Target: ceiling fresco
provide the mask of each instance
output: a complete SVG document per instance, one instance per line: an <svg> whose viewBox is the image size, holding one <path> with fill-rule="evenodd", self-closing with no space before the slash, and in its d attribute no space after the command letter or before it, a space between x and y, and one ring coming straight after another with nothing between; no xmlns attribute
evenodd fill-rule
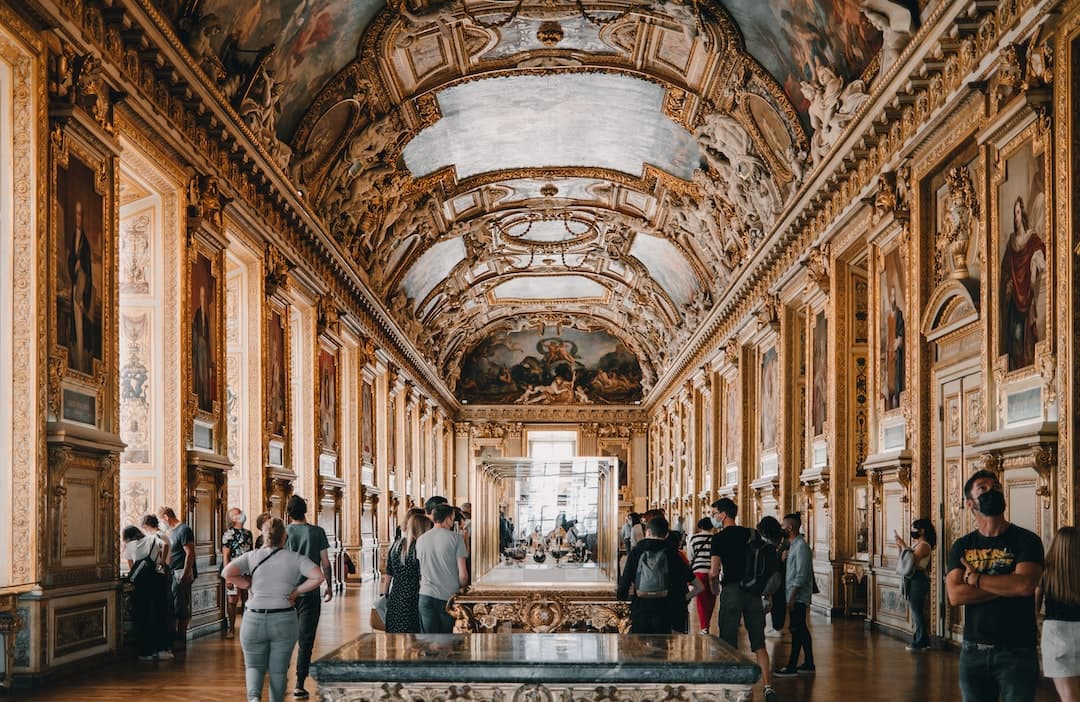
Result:
<svg viewBox="0 0 1080 702"><path fill-rule="evenodd" d="M586 73L561 73L552 75L519 75L493 78L456 85L436 94L442 118L410 141L403 151L404 163L414 177L422 177L444 167L454 166L457 178L464 179L484 172L531 167L571 166L607 168L638 177L647 162L673 175L688 180L701 157L694 137L662 113L664 90L661 85L629 76Z"/></svg>
<svg viewBox="0 0 1080 702"><path fill-rule="evenodd" d="M868 98L883 38L862 13L903 14L908 6L886 0L714 0L692 4L671 0L355 0L187 0L174 13L179 38L303 196L325 229L403 332L464 402L525 404L632 403L641 401L763 245L810 170L821 164Z"/></svg>
<svg viewBox="0 0 1080 702"><path fill-rule="evenodd" d="M493 332L465 358L458 386L459 397L465 402L499 404L567 404L590 403L602 404L639 402L642 398L641 371L637 359L620 339L604 331L592 331L542 326L518 331L502 330Z"/></svg>

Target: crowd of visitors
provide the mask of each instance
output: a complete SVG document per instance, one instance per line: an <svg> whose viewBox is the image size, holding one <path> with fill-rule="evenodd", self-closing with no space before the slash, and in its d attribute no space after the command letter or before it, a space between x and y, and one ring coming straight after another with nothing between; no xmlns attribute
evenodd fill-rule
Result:
<svg viewBox="0 0 1080 702"><path fill-rule="evenodd" d="M691 537L671 527L662 509L630 514L620 533L626 555L618 582L617 597L630 602L631 630L634 634L689 633L689 602L696 602L697 631L709 635L715 613L719 638L736 648L741 626L760 668L765 702L777 701L771 678L816 673L808 615L814 592L813 559L800 512L785 515L781 522L767 515L752 529L737 524L738 505L724 497L712 503L710 517L699 520ZM1061 527L1045 555L1039 536L1005 519L1005 490L995 474L982 469L964 484L964 503L976 528L950 545L944 582L949 603L964 608L959 687L963 702L1034 701L1041 673L1053 679L1061 700L1080 702L1080 528ZM298 650L293 698L303 699L322 603L334 596L326 531L306 521L307 502L294 495L285 507L289 525L267 513L258 516L254 535L241 508L232 508L220 543L227 600L226 638L234 638L237 615L243 612L239 636L247 670L247 699L260 700L265 677L269 675L271 701L284 699L288 668L294 649ZM455 507L438 495L409 511L386 555L380 591L385 603L385 631L405 633L451 633L455 624L446 606L470 581L471 504ZM191 614L191 585L198 575L192 529L167 506L122 530L123 552L133 590L134 636L140 661L167 660L185 646ZM903 593L910 607L913 634L907 650L917 653L932 648L926 610L937 533L931 520L923 518L912 522L909 540L894 532ZM785 665L772 670L765 639L789 631L790 645ZM500 509L500 539L513 534L512 520ZM1035 618L1046 607L1041 634Z"/></svg>

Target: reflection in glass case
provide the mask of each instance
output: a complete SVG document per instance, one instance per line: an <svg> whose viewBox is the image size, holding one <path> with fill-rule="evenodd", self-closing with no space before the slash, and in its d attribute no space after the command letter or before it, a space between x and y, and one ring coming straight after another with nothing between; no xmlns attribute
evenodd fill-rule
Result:
<svg viewBox="0 0 1080 702"><path fill-rule="evenodd" d="M475 475L474 491L473 567L476 589L558 585L578 588L615 587L618 528L617 522L618 462L616 458L579 458L558 460L528 459L490 459L483 461Z"/></svg>

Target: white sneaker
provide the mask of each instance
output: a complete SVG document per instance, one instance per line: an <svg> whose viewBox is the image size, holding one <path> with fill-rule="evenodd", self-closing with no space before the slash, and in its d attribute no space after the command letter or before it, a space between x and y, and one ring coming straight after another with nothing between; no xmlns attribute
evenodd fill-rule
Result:
<svg viewBox="0 0 1080 702"><path fill-rule="evenodd" d="M171 651L167 650L161 650L156 655L158 660L173 660L175 657Z"/></svg>

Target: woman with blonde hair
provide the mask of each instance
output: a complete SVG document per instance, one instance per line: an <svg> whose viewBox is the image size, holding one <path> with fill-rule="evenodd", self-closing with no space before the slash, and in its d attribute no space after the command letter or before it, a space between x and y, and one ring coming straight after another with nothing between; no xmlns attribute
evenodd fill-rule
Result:
<svg viewBox="0 0 1080 702"><path fill-rule="evenodd" d="M402 536L391 548L387 558L387 566L382 584L381 595L387 597L387 610L386 629L388 633L421 633L419 606L420 566L415 549L417 539L433 527L433 521L424 514L413 514L407 518Z"/></svg>
<svg viewBox="0 0 1080 702"><path fill-rule="evenodd" d="M286 689L286 676L298 636L298 621L294 606L297 597L320 587L324 577L319 566L303 555L286 549L287 533L285 523L280 518L271 518L262 525L264 547L246 553L230 561L223 569L222 576L228 584L249 591L249 597L241 625L240 640L245 660L247 699L252 702L260 701L265 675L270 672L270 702L283 702Z"/></svg>
<svg viewBox="0 0 1080 702"><path fill-rule="evenodd" d="M1080 702L1080 528L1067 526L1058 530L1048 550L1042 579L1036 593L1037 609L1045 602L1045 615L1042 628L1041 641L1042 662L1044 674L1053 680L1059 696L1063 702Z"/></svg>

